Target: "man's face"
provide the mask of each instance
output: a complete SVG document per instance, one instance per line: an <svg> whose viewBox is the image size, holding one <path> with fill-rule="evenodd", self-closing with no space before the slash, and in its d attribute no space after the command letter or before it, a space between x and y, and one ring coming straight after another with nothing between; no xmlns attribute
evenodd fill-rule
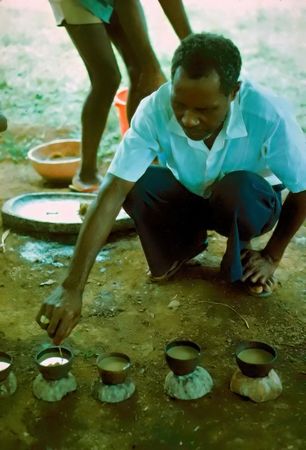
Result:
<svg viewBox="0 0 306 450"><path fill-rule="evenodd" d="M193 140L204 140L219 132L224 122L230 107L231 102L235 96L235 92L227 96L220 90L220 81L217 72L213 71L208 75L197 79L190 79L182 67L178 67L176 71L172 82L171 103L175 116L178 122L187 136Z"/></svg>

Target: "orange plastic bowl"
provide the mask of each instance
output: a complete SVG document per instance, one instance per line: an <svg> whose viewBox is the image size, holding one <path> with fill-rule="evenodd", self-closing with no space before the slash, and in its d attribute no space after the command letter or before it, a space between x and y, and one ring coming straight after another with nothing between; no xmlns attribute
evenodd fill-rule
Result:
<svg viewBox="0 0 306 450"><path fill-rule="evenodd" d="M29 150L28 154L28 158L31 162L34 169L44 178L48 181L55 182L70 182L79 167L81 159L80 154L80 150L81 144L79 140L71 139L65 140L57 140L39 145Z"/></svg>
<svg viewBox="0 0 306 450"><path fill-rule="evenodd" d="M119 89L116 94L114 100L114 104L117 110L119 120L121 135L124 136L124 135L129 128L129 124L127 116L127 112L126 108L128 95L128 88L124 87L124 88Z"/></svg>

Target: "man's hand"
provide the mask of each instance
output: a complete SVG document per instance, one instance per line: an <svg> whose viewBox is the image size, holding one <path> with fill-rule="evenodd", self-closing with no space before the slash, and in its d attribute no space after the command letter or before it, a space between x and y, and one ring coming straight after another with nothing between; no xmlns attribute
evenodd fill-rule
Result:
<svg viewBox="0 0 306 450"><path fill-rule="evenodd" d="M246 281L250 281L255 284L263 285L269 284L269 281L274 273L279 263L278 261L274 261L270 256L262 251L250 250L245 250L241 252L241 258L243 269L243 276L241 280L244 282Z"/></svg>
<svg viewBox="0 0 306 450"><path fill-rule="evenodd" d="M62 285L55 289L51 295L44 301L36 318L40 327L47 330L48 334L53 340L54 344L58 345L69 335L80 319L82 304L82 296L89 273L98 253L105 243L107 239L122 205L128 193L134 185L134 182L130 182L119 178L111 174L106 174L103 180L97 199L92 204L87 213L79 234L75 250L69 267L68 272Z"/></svg>
<svg viewBox="0 0 306 450"><path fill-rule="evenodd" d="M59 345L67 337L68 337L72 330L78 323L81 315L82 301L82 295L79 290L67 289L59 285L43 303L36 318L37 323L39 324L41 328L46 329L49 336L55 345Z"/></svg>

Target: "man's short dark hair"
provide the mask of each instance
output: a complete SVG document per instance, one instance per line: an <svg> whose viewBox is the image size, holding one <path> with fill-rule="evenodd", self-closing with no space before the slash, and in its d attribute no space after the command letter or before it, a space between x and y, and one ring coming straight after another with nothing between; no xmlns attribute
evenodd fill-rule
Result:
<svg viewBox="0 0 306 450"><path fill-rule="evenodd" d="M187 73L189 77L195 79L207 75L214 70L218 73L220 80L220 88L227 97L235 87L239 77L242 63L240 53L238 49L231 40L219 35L211 33L199 33L192 34L183 40L175 52L172 60L171 75L172 80L178 67L182 67Z"/></svg>

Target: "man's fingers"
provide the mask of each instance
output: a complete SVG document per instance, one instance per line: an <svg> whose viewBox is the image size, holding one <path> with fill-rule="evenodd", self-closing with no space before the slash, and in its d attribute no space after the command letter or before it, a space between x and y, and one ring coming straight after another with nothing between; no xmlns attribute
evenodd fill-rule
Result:
<svg viewBox="0 0 306 450"><path fill-rule="evenodd" d="M269 287L270 285L269 281L266 276L262 275L258 280L260 284L265 285L267 284Z"/></svg>
<svg viewBox="0 0 306 450"><path fill-rule="evenodd" d="M53 315L50 324L48 328L48 334L52 339L55 345L59 345L66 337L68 337L73 328L75 327L79 320L81 314L76 314L73 312L68 312L61 308L54 308Z"/></svg>
<svg viewBox="0 0 306 450"><path fill-rule="evenodd" d="M36 319L41 328L45 329L50 337L57 345L65 339L77 323L80 317L81 309L81 298L78 293L67 291L60 287L58 287L42 304Z"/></svg>
<svg viewBox="0 0 306 450"><path fill-rule="evenodd" d="M254 275L250 277L252 282L252 283L256 283L256 282L260 281L261 277L261 274L259 273L255 273ZM262 282L261 284L263 284Z"/></svg>
<svg viewBox="0 0 306 450"><path fill-rule="evenodd" d="M51 320L50 318L52 317L53 313L53 309L54 309L52 305L44 304L43 304L36 318L37 323L39 324L42 329L47 329L49 326Z"/></svg>
<svg viewBox="0 0 306 450"><path fill-rule="evenodd" d="M52 314L50 318L50 322L47 329L48 334L50 338L53 338L55 336L56 332L57 329L60 324L60 322L62 319L63 312L62 308L53 308Z"/></svg>
<svg viewBox="0 0 306 450"><path fill-rule="evenodd" d="M44 315L41 315L39 324L42 329L47 329L49 325L50 321L48 317Z"/></svg>
<svg viewBox="0 0 306 450"><path fill-rule="evenodd" d="M42 325L41 320L41 316L45 315L45 304L42 304L39 310L38 314L37 314L35 319L37 323L41 326Z"/></svg>
<svg viewBox="0 0 306 450"><path fill-rule="evenodd" d="M78 320L74 320L72 324L67 318L63 320L62 320L59 325L53 338L53 343L56 345L60 345L70 334L73 329L76 325Z"/></svg>
<svg viewBox="0 0 306 450"><path fill-rule="evenodd" d="M69 325L69 321L68 323L67 318L64 318L59 324L56 330L56 332L53 336L53 343L56 345L60 345L68 335Z"/></svg>
<svg viewBox="0 0 306 450"><path fill-rule="evenodd" d="M56 331L55 335L52 336L52 338L53 344L57 346L61 344L65 339L68 335L63 327L63 323L62 321Z"/></svg>
<svg viewBox="0 0 306 450"><path fill-rule="evenodd" d="M270 279L265 280L263 284L264 284L265 290L266 291L270 292L273 291L274 285L275 284L273 278L268 278Z"/></svg>
<svg viewBox="0 0 306 450"><path fill-rule="evenodd" d="M244 270L244 271L243 275L241 279L242 281L246 281L246 280L254 275L254 269L250 269L248 270Z"/></svg>

